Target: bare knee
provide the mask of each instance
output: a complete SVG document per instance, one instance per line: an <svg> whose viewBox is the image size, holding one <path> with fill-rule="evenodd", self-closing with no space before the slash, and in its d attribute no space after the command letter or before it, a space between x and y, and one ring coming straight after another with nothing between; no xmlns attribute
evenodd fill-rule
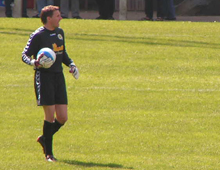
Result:
<svg viewBox="0 0 220 170"><path fill-rule="evenodd" d="M59 117L56 117L56 118L59 123L64 125L67 121L69 119L66 117L61 117L63 116Z"/></svg>
<svg viewBox="0 0 220 170"><path fill-rule="evenodd" d="M44 105L43 107L45 115L45 120L52 123L54 120L55 106L54 105L50 106Z"/></svg>
<svg viewBox="0 0 220 170"><path fill-rule="evenodd" d="M55 105L56 113L56 117L58 121L62 124L66 124L64 123L68 120L67 111L67 105Z"/></svg>

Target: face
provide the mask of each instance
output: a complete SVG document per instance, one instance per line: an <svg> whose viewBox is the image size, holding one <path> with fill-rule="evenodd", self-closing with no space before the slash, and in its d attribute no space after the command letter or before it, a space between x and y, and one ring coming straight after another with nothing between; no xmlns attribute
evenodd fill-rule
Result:
<svg viewBox="0 0 220 170"><path fill-rule="evenodd" d="M48 23L51 27L55 29L55 28L59 27L59 23L62 18L60 12L61 11L56 10L55 12L54 10L52 17L48 17L47 19Z"/></svg>

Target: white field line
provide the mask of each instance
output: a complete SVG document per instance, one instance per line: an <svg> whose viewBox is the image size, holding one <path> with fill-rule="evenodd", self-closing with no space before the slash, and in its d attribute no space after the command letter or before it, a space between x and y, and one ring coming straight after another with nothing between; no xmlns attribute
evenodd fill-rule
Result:
<svg viewBox="0 0 220 170"><path fill-rule="evenodd" d="M82 89L81 88L89 90L114 90L131 91L147 91L164 92L176 92L174 91L179 92L220 92L220 89L160 89L144 88L131 88L115 87L78 87L78 88Z"/></svg>

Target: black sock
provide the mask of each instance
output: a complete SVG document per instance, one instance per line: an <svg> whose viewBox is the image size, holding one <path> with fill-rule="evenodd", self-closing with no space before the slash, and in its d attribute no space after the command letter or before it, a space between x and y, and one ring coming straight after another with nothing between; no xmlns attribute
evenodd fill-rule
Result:
<svg viewBox="0 0 220 170"><path fill-rule="evenodd" d="M52 149L53 133L53 123L47 122L49 121L44 121L43 131L43 135L45 138L46 151L46 155L53 155Z"/></svg>
<svg viewBox="0 0 220 170"><path fill-rule="evenodd" d="M55 121L53 124L53 130L52 134L54 135L63 125L64 124L59 123L56 118Z"/></svg>

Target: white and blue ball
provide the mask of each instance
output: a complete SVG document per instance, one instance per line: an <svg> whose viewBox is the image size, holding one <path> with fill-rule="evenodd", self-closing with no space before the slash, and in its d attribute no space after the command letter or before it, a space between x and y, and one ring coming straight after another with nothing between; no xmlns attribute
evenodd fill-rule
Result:
<svg viewBox="0 0 220 170"><path fill-rule="evenodd" d="M41 64L43 68L49 68L53 65L56 60L56 56L55 52L51 49L46 47L47 48L42 48L37 54L37 61L38 59L40 66ZM43 57L42 55L43 52Z"/></svg>

